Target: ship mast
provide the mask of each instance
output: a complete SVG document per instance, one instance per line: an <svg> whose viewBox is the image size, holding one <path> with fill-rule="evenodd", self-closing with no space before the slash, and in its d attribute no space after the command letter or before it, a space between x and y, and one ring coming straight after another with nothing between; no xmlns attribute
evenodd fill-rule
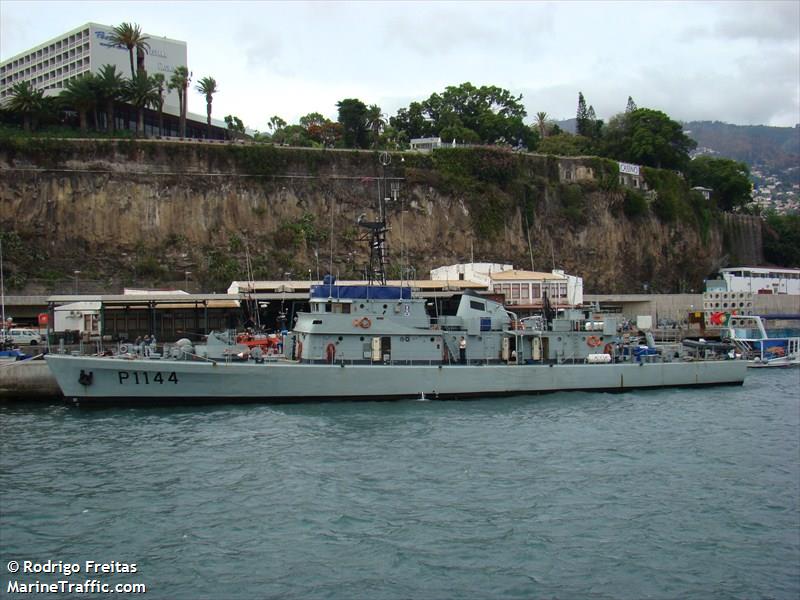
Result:
<svg viewBox="0 0 800 600"><path fill-rule="evenodd" d="M367 267L366 277L369 285L386 285L386 267L388 260L386 248L386 236L388 229L386 222L386 208L389 198L385 197L387 189L386 167L391 163L391 157L388 152L384 152L379 156L382 167L382 178L379 182L378 207L378 221L366 221L366 215L362 213L357 220L357 224L367 230L360 240L369 242L370 252L369 263ZM397 201L398 187L393 181L391 188L392 198Z"/></svg>

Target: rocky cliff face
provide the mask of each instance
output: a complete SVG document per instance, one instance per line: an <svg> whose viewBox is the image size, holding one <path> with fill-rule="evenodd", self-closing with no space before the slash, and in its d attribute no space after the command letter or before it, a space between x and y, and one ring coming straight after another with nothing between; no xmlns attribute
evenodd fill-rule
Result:
<svg viewBox="0 0 800 600"><path fill-rule="evenodd" d="M618 188L614 164L596 159L566 159L479 149L437 151L434 155L394 154L384 170L377 153L288 149L268 147L151 142L27 141L0 142L0 222L5 240L7 280L26 291L54 291L80 269L82 278L111 293L124 285L157 285L183 281L186 270L205 291L223 291L232 279L246 279L248 259L255 279L306 278L331 267L343 278L360 278L368 254L355 221L361 213L373 217L378 195L390 195L392 182L399 184L399 200L389 203L390 276L398 277L402 266L412 267L420 278L432 267L471 260L512 263L519 268L546 270L556 267L584 277L586 292L665 291L701 289L703 278L725 261L725 230L751 241L736 255L740 262L760 262L760 226L757 222L714 219L704 225L688 217L665 223L648 211L635 217L626 208L625 190Z"/></svg>

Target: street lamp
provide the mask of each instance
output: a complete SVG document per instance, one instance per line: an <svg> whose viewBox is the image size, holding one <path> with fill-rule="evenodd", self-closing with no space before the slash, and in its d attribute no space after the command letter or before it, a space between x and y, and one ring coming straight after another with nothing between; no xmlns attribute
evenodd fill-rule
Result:
<svg viewBox="0 0 800 600"><path fill-rule="evenodd" d="M79 288L78 283L78 277L81 272L80 270L74 270L75 284L75 291L74 289L76 296L78 293Z"/></svg>
<svg viewBox="0 0 800 600"><path fill-rule="evenodd" d="M184 272L185 278L185 291L187 292L189 291L188 284L188 279L190 274L191 276L192 272L190 271L186 271Z"/></svg>

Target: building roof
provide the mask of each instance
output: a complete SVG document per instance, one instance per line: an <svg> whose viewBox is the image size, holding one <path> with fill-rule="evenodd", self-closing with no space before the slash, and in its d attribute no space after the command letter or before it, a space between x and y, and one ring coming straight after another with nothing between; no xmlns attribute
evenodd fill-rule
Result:
<svg viewBox="0 0 800 600"><path fill-rule="evenodd" d="M323 285L322 281L294 280L283 281L279 280L271 281L233 281L228 289L228 294L247 294L250 289L258 293L273 292L295 292L308 291L312 285ZM486 285L481 283L468 280L402 280L387 280L387 286L403 286L422 290L451 289L486 289ZM337 280L335 284L341 286L364 286L369 284L364 280Z"/></svg>
<svg viewBox="0 0 800 600"><path fill-rule="evenodd" d="M555 273L550 273L522 270L518 270L514 270L491 273L490 276L493 281L511 281L534 280L565 280L568 278L564 275Z"/></svg>

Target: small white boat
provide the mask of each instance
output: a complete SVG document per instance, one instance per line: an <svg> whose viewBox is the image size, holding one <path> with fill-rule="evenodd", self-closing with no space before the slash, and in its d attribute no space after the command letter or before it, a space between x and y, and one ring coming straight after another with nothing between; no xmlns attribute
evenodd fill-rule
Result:
<svg viewBox="0 0 800 600"><path fill-rule="evenodd" d="M779 337L770 337L765 329L762 317L754 316L737 316L730 320L727 336L734 345L737 353L741 353L742 357L748 360L748 367L755 368L800 366L800 337L793 336Z"/></svg>

